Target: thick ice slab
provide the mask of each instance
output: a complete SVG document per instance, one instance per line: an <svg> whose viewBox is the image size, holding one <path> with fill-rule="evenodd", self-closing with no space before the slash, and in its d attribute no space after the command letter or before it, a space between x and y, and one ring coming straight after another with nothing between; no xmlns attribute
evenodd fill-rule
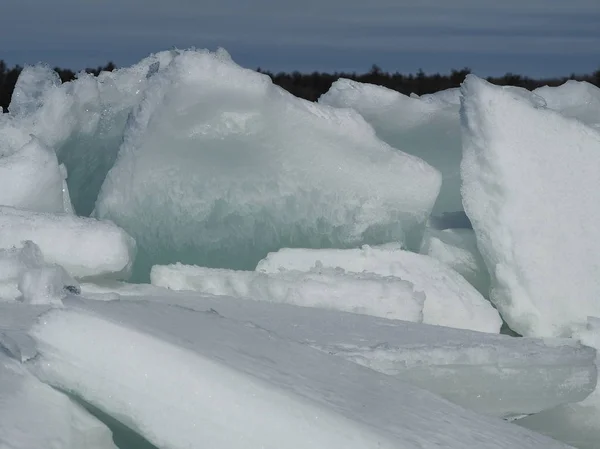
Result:
<svg viewBox="0 0 600 449"><path fill-rule="evenodd" d="M540 107L530 100L502 87L497 87L470 75L462 86L463 100L462 111L464 156L462 165L463 201L476 233L478 246L490 271L492 283L491 298L511 328L523 335L552 336L569 335L574 324L585 323L587 316L600 316L600 240L597 228L600 221L600 173L596 168L600 163L600 133L581 123Z"/></svg>
<svg viewBox="0 0 600 449"><path fill-rule="evenodd" d="M271 331L281 337L302 343L432 391L458 404L485 414L506 417L520 416L546 409L562 403L579 401L589 395L596 383L596 368L594 364L594 350L582 347L571 340L541 340L525 338L517 339L511 337L379 318L336 311L246 300L224 296L215 297L189 292L178 292L148 285L118 283L110 285L83 284L83 295L103 300L121 300L149 301L178 306L199 311L216 311L219 315Z"/></svg>
<svg viewBox="0 0 600 449"><path fill-rule="evenodd" d="M59 166L55 152L41 143L38 139L33 138L27 144L11 155L0 158L0 205L9 206L43 212L65 212L65 200L63 196L63 174Z"/></svg>
<svg viewBox="0 0 600 449"><path fill-rule="evenodd" d="M346 79L340 79L332 84L330 90L319 99L319 103L339 107L349 107L359 112L374 128L378 136L395 148L423 159L441 172L443 180L439 196L433 209L434 214L463 210L460 192L460 162L462 155L460 135L460 124L456 91L451 90L432 95L420 97L410 97L385 87L362 83Z"/></svg>
<svg viewBox="0 0 600 449"><path fill-rule="evenodd" d="M485 297L489 297L490 281L489 273L477 246L476 236L473 230L463 228L438 230L430 227L427 227L425 232L420 252L433 258L443 263L453 269L460 274Z"/></svg>
<svg viewBox="0 0 600 449"><path fill-rule="evenodd" d="M42 448L65 449L116 449L109 429L64 395L39 381L16 361L8 357L0 349L0 446L4 449L27 449Z"/></svg>
<svg viewBox="0 0 600 449"><path fill-rule="evenodd" d="M282 270L308 271L316 267L340 268L349 272L360 273L364 271L384 276L392 276L411 283L415 291L423 292L425 296L423 315L425 323L489 332L498 333L502 324L499 314L484 297L460 275L446 265L430 257L397 249L375 248L366 246L360 249L336 250L318 250L285 248L270 254L257 265L256 271L268 273L276 273Z"/></svg>
<svg viewBox="0 0 600 449"><path fill-rule="evenodd" d="M251 269L270 251L284 246L343 247L398 240L417 250L424 225L439 191L440 174L422 160L393 149L376 137L372 128L355 112L322 106L299 99L273 85L269 77L237 66L224 52L186 51L176 56L168 67L151 77L142 102L132 115L116 162L103 184L96 206L96 216L113 220L134 236L140 248L136 271L146 280L152 265L179 262L221 268Z"/></svg>
<svg viewBox="0 0 600 449"><path fill-rule="evenodd" d="M590 126L600 129L600 89L592 84L582 81L568 80L563 85L556 87L552 87L546 86L535 89L534 93L544 98L548 108L558 111L563 115L577 119Z"/></svg>
<svg viewBox="0 0 600 449"><path fill-rule="evenodd" d="M78 278L101 277L127 278L135 255L135 241L124 231L112 223L89 218L81 218L66 214L47 214L21 210L0 206L0 248L7 249L20 246L23 241L32 240L41 250L47 263L62 265L71 275Z"/></svg>
<svg viewBox="0 0 600 449"><path fill-rule="evenodd" d="M280 448L326 447L331 448L485 448L560 448L564 445L502 421L477 415L445 401L431 394L360 366L280 338L268 331L238 323L213 313L200 313L179 307L145 303L83 301L79 310L51 311L32 332L40 350L33 367L39 376L52 384L68 389L122 421L160 447L169 448L207 447L232 449L249 447Z"/></svg>

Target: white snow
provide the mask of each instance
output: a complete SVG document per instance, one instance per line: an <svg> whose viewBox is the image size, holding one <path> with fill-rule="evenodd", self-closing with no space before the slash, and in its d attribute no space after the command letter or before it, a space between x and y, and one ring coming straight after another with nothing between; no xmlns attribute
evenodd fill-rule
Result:
<svg viewBox="0 0 600 449"><path fill-rule="evenodd" d="M18 289L18 283L22 276L27 270L40 267L44 265L44 261L43 256L38 246L30 241L26 241L19 245L5 249L0 247L0 300L10 300L15 299L21 295Z"/></svg>
<svg viewBox="0 0 600 449"><path fill-rule="evenodd" d="M33 136L30 141L17 151L5 157L0 157L0 205L9 206L43 212L65 212L65 203L63 189L63 176L55 152L47 147Z"/></svg>
<svg viewBox="0 0 600 449"><path fill-rule="evenodd" d="M8 249L19 246L24 241L33 241L41 250L47 263L62 265L75 278L100 277L126 278L130 270L135 254L135 241L125 232L109 221L101 221L94 219L77 217L66 214L54 214L31 212L8 207L0 207L0 248Z"/></svg>
<svg viewBox="0 0 600 449"><path fill-rule="evenodd" d="M90 403L116 417L156 445L165 449L194 447L235 448L261 447L268 449L319 447L336 448L457 448L497 449L509 447L553 449L567 446L503 421L484 417L451 404L429 393L350 362L280 338L270 332L230 320L213 313L202 313L183 308L149 303L81 301L72 305L76 310L54 309L31 331L38 345L39 355L29 363L39 377L59 388L69 389Z"/></svg>
<svg viewBox="0 0 600 449"><path fill-rule="evenodd" d="M462 87L463 97L462 111L464 156L462 163L463 202L477 237L477 244L489 269L492 285L490 298L496 305L511 328L523 335L550 336L570 335L572 326L586 321L587 316L600 316L600 239L598 231L600 220L600 171L600 133L579 122L543 108L511 90L494 86L474 76L469 76Z"/></svg>
<svg viewBox="0 0 600 449"><path fill-rule="evenodd" d="M270 254L257 265L256 270L265 273L277 273L283 270L308 271L316 267L340 268L349 272L359 273L366 272L395 277L412 284L414 292L423 292L425 299L423 318L424 323L495 333L499 332L502 322L498 313L484 297L459 274L442 263L430 257L396 249L364 247L360 249L335 250L321 249L317 250L285 248Z"/></svg>
<svg viewBox="0 0 600 449"><path fill-rule="evenodd" d="M545 86L534 90L534 93L544 98L548 108L558 111L563 115L577 119L590 126L600 129L600 89L590 83L583 81L568 80L560 86L556 87Z"/></svg>
<svg viewBox="0 0 600 449"><path fill-rule="evenodd" d="M506 417L516 417L541 411L559 404L581 400L591 393L596 384L595 350L581 346L570 340L544 340L529 338L516 339L511 337L379 318L330 310L301 307L294 305L261 302L221 296L216 297L191 292L173 291L148 285L120 284L102 285L82 284L83 296L104 300L130 300L172 305L198 311L211 311L225 317L267 330L283 338L305 344L331 355L335 355L434 392L457 404L485 414Z"/></svg>
<svg viewBox="0 0 600 449"><path fill-rule="evenodd" d="M293 304L301 306L338 310L393 319L421 322L426 318L423 313L425 294L414 289L411 283L392 277L383 277L368 273L360 274L348 273L324 269L311 272L291 271L274 275L263 273L218 269L178 264L152 267L151 278L152 285L178 290L187 290L216 295L223 295L248 298L257 301Z"/></svg>
<svg viewBox="0 0 600 449"><path fill-rule="evenodd" d="M485 297L489 297L490 281L490 277L483 259L477 247L476 237L473 229L448 229L438 230L428 226L424 234L420 252L433 258L443 263L453 269L460 274Z"/></svg>
<svg viewBox="0 0 600 449"><path fill-rule="evenodd" d="M95 209L95 216L114 220L135 238L140 249L136 271L147 278L151 265L178 262L205 266L250 269L270 251L284 246L307 247L343 247L396 240L418 250L424 225L439 191L441 174L420 159L395 150L377 138L373 130L356 112L331 108L299 99L273 85L269 77L237 66L225 52L186 51L178 54L167 67L150 78L143 100L131 117L117 161L104 182Z"/></svg>
<svg viewBox="0 0 600 449"><path fill-rule="evenodd" d="M74 403L67 397L39 381L29 373L17 362L9 358L0 350L0 448L8 449L116 449L109 429L78 405Z"/></svg>
<svg viewBox="0 0 600 449"><path fill-rule="evenodd" d="M64 268L58 265L52 265L31 269L24 272L19 282L18 286L19 290L22 294L21 300L26 303L31 304L49 304L61 307L63 298L70 292L76 293L80 291L78 283L68 274Z"/></svg>
<svg viewBox="0 0 600 449"><path fill-rule="evenodd" d="M436 95L412 98L381 86L361 83L346 79L341 79L334 82L329 91L319 98L319 103L339 107L347 107L358 111L374 128L378 136L393 147L423 159L441 172L443 179L440 192L433 210L434 215L463 210L460 192L460 171L461 149L459 114L456 91L449 91Z"/></svg>

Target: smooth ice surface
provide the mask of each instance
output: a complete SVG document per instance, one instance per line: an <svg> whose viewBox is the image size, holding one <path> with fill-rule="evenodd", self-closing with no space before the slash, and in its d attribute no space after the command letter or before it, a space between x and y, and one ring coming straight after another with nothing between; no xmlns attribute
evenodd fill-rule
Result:
<svg viewBox="0 0 600 449"><path fill-rule="evenodd" d="M132 110L141 100L150 76L170 61L173 53L169 51L150 56L131 67L102 73L97 77L81 72L74 81L62 84L56 73L46 65L26 66L17 81L4 126L0 127L0 145L21 146L30 133L55 150L61 163L65 164L69 173L68 182L77 214L88 215L92 212L99 191L107 172L113 165L124 134L128 116Z"/></svg>
<svg viewBox="0 0 600 449"><path fill-rule="evenodd" d="M346 247L366 243L404 242L407 247L418 249L424 225L439 191L441 174L422 160L395 150L377 138L372 128L354 111L331 108L299 99L273 85L269 77L237 66L225 52L187 51L178 54L168 66L150 78L141 103L133 112L116 162L103 184L95 210L96 217L113 219L136 239L140 252L136 265L139 277L146 279L152 265L179 262L220 268L251 269L270 251L283 247Z"/></svg>
<svg viewBox="0 0 600 449"><path fill-rule="evenodd" d="M37 245L30 241L26 241L18 245L8 248L0 248L0 300L10 300L15 299L21 294L18 288L18 283L22 276L26 271L34 268L38 268L44 265L44 259L40 249Z"/></svg>
<svg viewBox="0 0 600 449"><path fill-rule="evenodd" d="M274 274L209 268L177 264L165 266L153 266L151 273L151 281L153 285L178 290L187 290L210 294L249 298L256 301L293 304L300 306L323 308L416 322L421 322L425 319L423 311L425 296L422 292L415 291L411 283L392 277L381 277L370 273L359 274L342 272L330 269L321 269L310 272L292 271Z"/></svg>
<svg viewBox="0 0 600 449"><path fill-rule="evenodd" d="M275 273L285 270L308 271L316 267L340 268L349 272L359 273L366 272L395 277L411 283L415 292L424 292L425 300L422 321L426 323L495 333L499 332L502 322L498 313L484 297L458 273L431 257L397 249L375 248L365 246L360 249L336 250L317 250L285 248L270 254L257 265L256 270L260 272Z"/></svg>
<svg viewBox="0 0 600 449"><path fill-rule="evenodd" d="M568 80L563 85L556 87L552 87L546 86L535 89L534 93L544 98L548 108L555 110L568 117L575 118L590 126L600 129L600 89L590 83L583 81Z"/></svg>
<svg viewBox="0 0 600 449"><path fill-rule="evenodd" d="M39 381L15 360L9 358L0 349L0 448L5 449L115 449L110 430L67 397Z"/></svg>
<svg viewBox="0 0 600 449"><path fill-rule="evenodd" d="M30 141L17 151L5 157L0 157L0 205L9 206L43 212L65 212L65 203L63 189L63 174L59 166L55 152L33 137Z"/></svg>
<svg viewBox="0 0 600 449"><path fill-rule="evenodd" d="M490 271L492 286L490 299L494 302L511 328L522 335L539 336L569 335L574 324L585 323L587 316L600 316L600 239L598 231L600 220L600 170L600 133L581 123L544 108L509 89L494 86L474 76L469 76L462 87L463 96L462 111L464 156L462 164L463 202L476 234L478 246Z"/></svg>
<svg viewBox="0 0 600 449"><path fill-rule="evenodd" d="M475 234L472 229L450 229L438 230L428 226L424 234L420 252L433 258L443 263L453 269L460 274L486 298L489 296L490 282L490 278L487 268L478 248Z"/></svg>
<svg viewBox="0 0 600 449"><path fill-rule="evenodd" d="M66 214L52 214L31 212L8 207L0 207L0 248L7 249L20 246L21 242L28 240L33 241L41 250L47 263L62 265L71 275L78 278L95 277L104 277L127 278L135 255L135 241L124 231L111 222L73 216Z"/></svg>
<svg viewBox="0 0 600 449"><path fill-rule="evenodd" d="M422 97L412 98L390 89L380 86L362 83L346 79L341 79L334 82L329 91L319 98L319 103L339 107L349 107L359 112L374 128L378 136L393 147L423 159L441 172L443 179L439 196L433 209L434 214L459 211L463 209L460 192L460 164L461 156L460 125L456 91L451 91Z"/></svg>
<svg viewBox="0 0 600 449"><path fill-rule="evenodd" d="M269 331L230 320L215 313L201 313L179 307L147 303L82 301L76 310L55 310L44 316L32 333L38 344L39 353L32 366L38 376L52 384L71 391L122 421L161 448L207 447L228 449L258 447L278 449L315 447L340 448L387 448L426 449L438 447L452 448L503 449L509 447L551 449L567 446L500 420L484 417L451 404L432 394L360 366L278 337Z"/></svg>
<svg viewBox="0 0 600 449"><path fill-rule="evenodd" d="M535 413L563 403L580 401L590 394L596 384L595 354L593 349L583 347L570 340L544 340L528 338L519 338L385 319L336 311L254 301L222 296L216 297L189 292L177 292L147 285L120 284L104 285L83 284L83 295L106 300L115 299L158 302L200 311L213 311L222 316L268 330L281 337L305 344L331 355L338 356L434 392L457 404L488 415L512 417Z"/></svg>

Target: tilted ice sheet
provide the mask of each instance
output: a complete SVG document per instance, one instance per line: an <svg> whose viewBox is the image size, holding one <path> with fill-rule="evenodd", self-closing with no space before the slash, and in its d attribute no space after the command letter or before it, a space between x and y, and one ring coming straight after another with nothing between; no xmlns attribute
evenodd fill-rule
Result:
<svg viewBox="0 0 600 449"><path fill-rule="evenodd" d="M4 142L10 146L21 146L31 132L47 145L56 150L59 160L65 164L69 173L68 183L76 211L83 215L89 215L92 211L101 185L108 171L114 163L123 135L129 113L141 100L149 77L171 61L173 53L168 51L152 55L131 67L109 72L103 72L97 77L81 72L74 81L62 84L56 72L46 65L26 66L18 78L6 119L8 123L0 131L0 146Z"/></svg>
<svg viewBox="0 0 600 449"><path fill-rule="evenodd" d="M546 86L535 89L533 92L545 99L548 108L558 111L563 115L577 119L597 129L600 129L600 88L590 83L583 81L568 80L560 86L556 87L552 87Z"/></svg>
<svg viewBox="0 0 600 449"><path fill-rule="evenodd" d="M318 250L285 248L270 254L257 265L256 271L268 273L276 273L282 270L291 270L306 271L320 267L339 268L353 273L369 272L384 276L392 276L411 283L415 291L424 293L425 299L423 314L424 323L496 333L499 332L502 322L498 313L482 295L459 274L442 263L430 257L397 249L375 248L365 246L359 249L336 250L322 249Z"/></svg>
<svg viewBox="0 0 600 449"><path fill-rule="evenodd" d="M34 137L17 151L5 157L0 156L0 205L9 206L42 212L65 212L65 202L63 192L63 174L59 166L55 152Z"/></svg>
<svg viewBox="0 0 600 449"><path fill-rule="evenodd" d="M238 67L225 52L186 51L176 55L169 66L151 77L140 106L135 109L127 128L117 161L104 182L96 206L96 216L113 220L134 236L140 249L136 271L141 279L146 278L152 265L179 262L219 268L252 269L268 252L285 246L304 247L346 247L366 243L402 242L418 250L424 224L436 199L441 181L439 172L419 159L395 150L377 138L372 128L354 111L337 109L312 103L295 97L273 84L268 76Z"/></svg>
<svg viewBox="0 0 600 449"><path fill-rule="evenodd" d="M433 210L434 215L463 210L460 192L460 163L461 157L460 124L455 92L446 92L446 100L443 94L412 98L385 87L362 83L346 79L340 79L333 83L329 91L319 98L319 103L339 107L349 107L359 112L374 128L378 136L393 147L423 159L441 172L443 180L440 192Z"/></svg>
<svg viewBox="0 0 600 449"><path fill-rule="evenodd" d="M127 278L135 255L135 241L124 231L109 221L101 221L94 219L77 217L66 214L57 214L39 213L0 206L0 247L5 249L20 246L22 241L31 240L41 249L46 262L63 266L71 275L78 278L99 277Z"/></svg>
<svg viewBox="0 0 600 449"><path fill-rule="evenodd" d="M476 237L473 229L450 229L438 230L428 226L424 234L420 252L433 258L443 263L453 269L460 274L486 298L489 296L490 282L490 277L483 259L477 247Z"/></svg>
<svg viewBox="0 0 600 449"><path fill-rule="evenodd" d="M491 449L511 447L553 449L567 446L497 419L484 417L451 404L432 394L360 366L280 338L268 331L251 326L245 326L214 313L201 313L178 307L147 303L82 301L77 310L51 311L31 332L38 343L39 354L32 367L38 376L56 386L69 390L122 421L161 448L207 447L232 449L253 447L276 448L406 448L425 449L437 447Z"/></svg>
<svg viewBox="0 0 600 449"><path fill-rule="evenodd" d="M585 323L587 316L600 316L600 240L597 228L600 221L600 171L600 133L581 123L544 108L510 90L492 85L474 76L469 76L462 87L463 97L462 111L464 155L462 165L463 201L476 233L478 246L489 269L492 281L491 298L511 328L522 335L539 336L569 335L573 324Z"/></svg>
<svg viewBox="0 0 600 449"><path fill-rule="evenodd" d="M151 268L151 281L153 285L178 290L188 290L208 294L241 297L259 301L293 304L300 306L344 311L386 318L420 322L427 318L423 313L425 294L414 290L412 283L391 277L383 277L368 273L360 274L340 272L335 270L321 270L312 272L290 271L284 273L272 274L221 269L216 269L178 264L164 266L157 265Z"/></svg>
<svg viewBox="0 0 600 449"><path fill-rule="evenodd" d="M280 337L299 342L397 378L438 394L455 403L485 414L506 417L520 416L541 411L563 403L580 401L590 394L596 384L596 371L593 349L583 347L570 340L543 340L511 337L379 318L336 311L246 300L229 297L217 297L189 292L177 292L147 285L133 284L92 285L83 284L83 295L101 299L115 299L158 302L200 311L214 311L224 317L271 331Z"/></svg>

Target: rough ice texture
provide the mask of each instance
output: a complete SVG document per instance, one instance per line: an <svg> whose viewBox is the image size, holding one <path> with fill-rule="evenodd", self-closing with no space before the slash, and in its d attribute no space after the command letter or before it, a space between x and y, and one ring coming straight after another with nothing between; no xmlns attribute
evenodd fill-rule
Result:
<svg viewBox="0 0 600 449"><path fill-rule="evenodd" d="M0 205L9 206L43 212L65 212L65 203L63 191L63 176L55 152L46 146L35 137L13 154L4 157L0 156Z"/></svg>
<svg viewBox="0 0 600 449"><path fill-rule="evenodd" d="M592 84L582 81L568 80L563 85L556 87L552 87L546 86L535 89L533 92L545 99L548 108L555 110L568 117L575 118L595 128L600 129L600 89Z"/></svg>
<svg viewBox="0 0 600 449"><path fill-rule="evenodd" d="M68 182L76 212L82 215L89 215L92 211L101 185L108 171L114 163L123 135L129 113L141 100L149 77L170 62L173 52L164 52L148 57L132 67L102 73L97 77L81 72L76 80L62 84L56 73L50 67L43 65L25 67L18 78L6 119L7 123L0 130L0 146L4 143L9 146L21 146L30 133L35 134L42 142L56 150L59 160L65 164L69 172Z"/></svg>
<svg viewBox="0 0 600 449"><path fill-rule="evenodd" d="M481 416L451 404L432 394L360 366L284 339L268 331L229 320L214 313L200 313L178 307L146 303L93 301L80 303L81 310L52 311L31 331L38 344L39 356L30 362L37 375L54 386L70 390L148 438L155 445L166 449L205 447L229 449L259 447L267 449L319 447L328 448L387 448L426 449L440 447L451 449L566 448L563 444L502 421Z"/></svg>
<svg viewBox="0 0 600 449"><path fill-rule="evenodd" d="M336 311L262 302L229 297L203 295L192 292L174 291L147 285L114 283L110 285L82 284L83 296L103 300L130 300L173 305L199 311L212 311L222 316L270 331L281 337L305 344L322 351L354 362L436 393L457 404L484 414L506 417L516 417L538 412L560 404L580 401L590 394L596 384L595 352L570 340L545 340L529 338L518 338L386 319Z"/></svg>
<svg viewBox="0 0 600 449"><path fill-rule="evenodd" d="M96 206L96 216L113 220L134 236L140 249L136 271L146 278L152 265L179 262L221 268L252 269L268 252L285 246L302 247L344 247L398 240L417 250L424 225L439 191L441 174L422 160L395 150L377 138L373 130L356 112L331 108L299 99L273 85L269 77L237 66L225 52L187 51L178 54L168 66L150 78L141 103L133 112L116 162L104 182Z"/></svg>
<svg viewBox="0 0 600 449"><path fill-rule="evenodd" d="M69 398L37 380L17 362L9 358L0 350L0 448L5 449L40 449L44 448L61 449L116 449L109 429L80 406L72 402Z"/></svg>
<svg viewBox="0 0 600 449"><path fill-rule="evenodd" d="M489 297L490 281L490 277L483 259L477 247L476 237L473 229L449 229L439 230L429 227L425 231L420 252L433 258L443 263L453 269L460 274L485 297Z"/></svg>
<svg viewBox="0 0 600 449"><path fill-rule="evenodd" d="M153 285L178 290L187 290L216 295L224 295L247 298L258 301L293 304L305 307L313 307L337 310L387 318L419 322L424 320L423 308L426 294L414 290L411 283L392 277L381 277L370 273L356 274L324 269L308 273L296 271L274 274L259 273L250 271L239 271L175 264L167 266L153 266L151 273L151 281Z"/></svg>
<svg viewBox="0 0 600 449"><path fill-rule="evenodd" d="M482 295L459 274L442 263L430 257L396 249L374 248L365 246L360 249L334 250L323 249L319 250L285 248L270 254L257 265L256 270L260 272L275 273L285 270L307 271L319 267L340 268L349 272L360 273L365 271L383 276L392 276L412 284L413 291L425 293L425 301L423 315L425 323L496 333L499 332L502 322L498 313Z"/></svg>
<svg viewBox="0 0 600 449"><path fill-rule="evenodd" d="M346 79L340 79L332 84L330 90L319 99L319 103L339 107L349 107L359 112L374 128L378 136L393 147L423 159L441 172L443 179L440 192L433 210L434 215L463 210L460 192L460 168L461 152L459 110L455 92L448 91L446 99L443 94L413 98L384 87L361 83Z"/></svg>
<svg viewBox="0 0 600 449"><path fill-rule="evenodd" d="M0 248L0 300L10 300L15 299L21 295L18 289L18 283L23 274L28 270L40 267L44 265L44 259L40 249L37 245L30 241L26 241L9 248Z"/></svg>
<svg viewBox="0 0 600 449"><path fill-rule="evenodd" d="M29 240L34 242L41 250L47 263L62 265L75 278L104 277L127 278L135 255L135 241L124 231L112 223L89 218L81 218L66 214L49 214L20 210L8 207L0 207L0 248L9 248L18 246L24 241Z"/></svg>
<svg viewBox="0 0 600 449"><path fill-rule="evenodd" d="M600 316L600 239L598 231L600 220L600 170L600 133L577 121L566 118L556 112L542 108L512 91L492 85L474 76L469 76L462 87L463 96L462 111L464 155L462 166L464 207L473 224L478 244L491 276L492 286L490 298L496 305L511 328L523 335L538 336L552 336L569 335L574 324L585 323L587 316Z"/></svg>
<svg viewBox="0 0 600 449"><path fill-rule="evenodd" d="M28 304L48 304L62 307L62 299L70 293L76 293L80 291L79 284L68 274L64 268L58 265L50 265L39 268L36 268L25 271L20 280L18 286L19 290L22 294L21 300Z"/></svg>

